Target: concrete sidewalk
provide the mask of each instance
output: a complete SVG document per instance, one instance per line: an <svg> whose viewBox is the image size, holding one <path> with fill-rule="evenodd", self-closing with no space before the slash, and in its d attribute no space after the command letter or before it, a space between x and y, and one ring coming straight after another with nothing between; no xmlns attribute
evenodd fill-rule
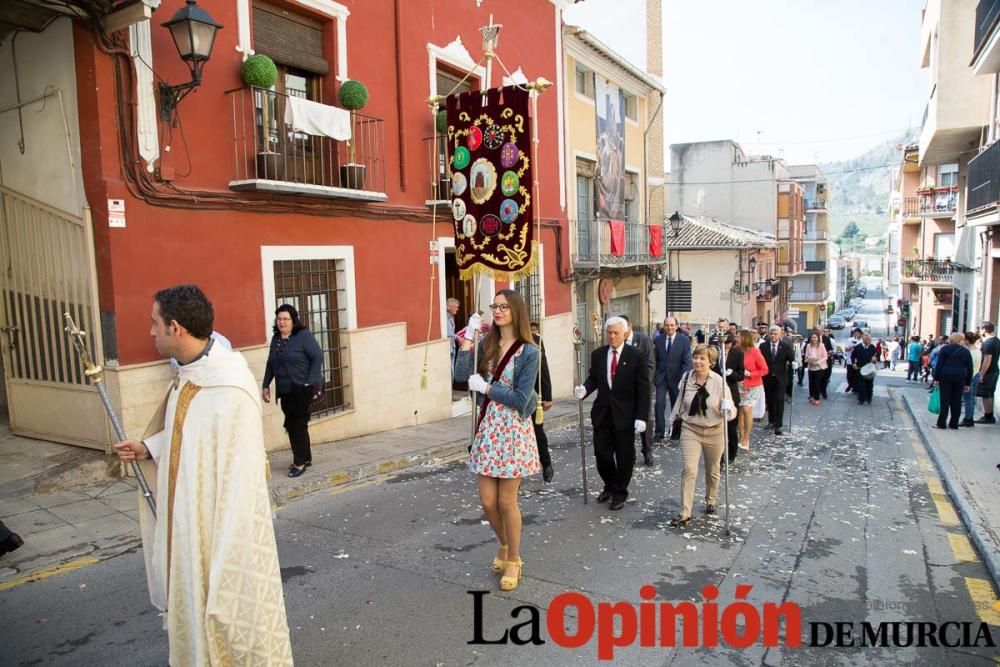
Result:
<svg viewBox="0 0 1000 667"><path fill-rule="evenodd" d="M0 518L25 540L23 547L0 558L0 591L61 568L77 566L114 556L139 544L138 503L134 478L109 478L107 471L119 468L117 461L98 452L13 436L7 424L0 424ZM287 478L287 469L293 459L289 449L270 452L272 475L269 485L275 508L304 495L419 466L435 464L463 457L470 440L471 418L467 415L441 421L377 433L337 442L313 445L314 465L298 478ZM559 400L545 415L546 428L552 430L577 422L577 400ZM589 416L589 400L585 405L585 416Z"/></svg>
<svg viewBox="0 0 1000 667"><path fill-rule="evenodd" d="M946 489L958 508L960 515L996 586L1000 588L1000 469L1000 425L983 425L955 430L938 430L931 427L938 417L927 410L929 395L926 389L921 391L900 388L895 391L906 405L916 425L922 440L936 465Z"/></svg>

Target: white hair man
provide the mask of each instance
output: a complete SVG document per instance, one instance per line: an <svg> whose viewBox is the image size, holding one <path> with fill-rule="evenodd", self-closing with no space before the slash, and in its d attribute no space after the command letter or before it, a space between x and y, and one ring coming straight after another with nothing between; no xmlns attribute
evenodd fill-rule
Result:
<svg viewBox="0 0 1000 667"><path fill-rule="evenodd" d="M594 431L594 447L597 469L605 485L597 498L598 502L610 501L610 510L623 509L635 462L635 435L645 432L650 396L649 370L646 359L638 348L625 344L629 324L621 317L610 317L605 324L607 344L595 350L591 355L590 372L585 382L575 388L575 396L581 400L596 390L598 394L591 409L591 420Z"/></svg>

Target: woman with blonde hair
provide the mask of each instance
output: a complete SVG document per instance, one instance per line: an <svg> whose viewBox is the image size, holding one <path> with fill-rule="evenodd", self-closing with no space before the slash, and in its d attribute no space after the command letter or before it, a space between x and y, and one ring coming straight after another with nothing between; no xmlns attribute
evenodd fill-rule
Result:
<svg viewBox="0 0 1000 667"><path fill-rule="evenodd" d="M700 458L704 458L706 494L705 514L714 514L716 510L716 496L720 479L720 463L724 448L726 421L735 418L736 411L729 388L722 376L712 370L718 359L718 349L701 343L692 352L692 369L681 379L680 394L671 413L671 424L676 418L681 420L680 444L683 466L681 485L681 513L671 521L671 527L680 527L688 523L691 519L695 483Z"/></svg>
<svg viewBox="0 0 1000 667"><path fill-rule="evenodd" d="M739 333L739 345L743 353L743 365L744 369L743 378L739 385L739 418L738 423L740 436L739 449L749 450L751 433L753 426L753 415L754 405L763 397L763 378L768 374L768 366L754 339L753 331L744 330Z"/></svg>
<svg viewBox="0 0 1000 667"><path fill-rule="evenodd" d="M502 573L501 590L514 590L522 578L523 563L520 557L520 547L522 523L518 500L520 479L540 472L540 467L532 419L538 400L534 387L539 365L539 350L533 343L528 312L521 295L515 291L506 289L498 291L489 307L493 316L493 324L480 343L477 373L470 376L473 342L467 338L480 329L481 320L477 314L470 318L455 365L455 381L468 381L469 390L480 393L477 427L470 451L468 467L477 474L479 494L484 513L499 542L498 552L492 563L493 572Z"/></svg>

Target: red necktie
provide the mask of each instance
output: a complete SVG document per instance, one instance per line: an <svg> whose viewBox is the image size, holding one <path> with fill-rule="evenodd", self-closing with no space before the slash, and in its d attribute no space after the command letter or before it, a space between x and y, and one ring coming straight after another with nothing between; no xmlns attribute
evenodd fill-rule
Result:
<svg viewBox="0 0 1000 667"><path fill-rule="evenodd" d="M612 382L614 381L616 374L618 362L617 363L618 354L617 349L613 348L612 352L613 356L611 361L610 374Z"/></svg>

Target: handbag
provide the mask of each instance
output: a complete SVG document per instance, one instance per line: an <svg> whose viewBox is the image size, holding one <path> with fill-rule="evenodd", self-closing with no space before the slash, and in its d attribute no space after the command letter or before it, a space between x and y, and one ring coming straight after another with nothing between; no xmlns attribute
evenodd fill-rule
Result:
<svg viewBox="0 0 1000 667"><path fill-rule="evenodd" d="M936 385L933 389L929 399L928 407L928 411L933 414L940 414L940 387Z"/></svg>
<svg viewBox="0 0 1000 667"><path fill-rule="evenodd" d="M680 415L673 420L670 436L670 440L679 440L681 434L682 420ZM682 393L679 400L682 406L683 404L684 396L686 392L686 387L690 373L690 371L684 375L682 379L683 384Z"/></svg>

